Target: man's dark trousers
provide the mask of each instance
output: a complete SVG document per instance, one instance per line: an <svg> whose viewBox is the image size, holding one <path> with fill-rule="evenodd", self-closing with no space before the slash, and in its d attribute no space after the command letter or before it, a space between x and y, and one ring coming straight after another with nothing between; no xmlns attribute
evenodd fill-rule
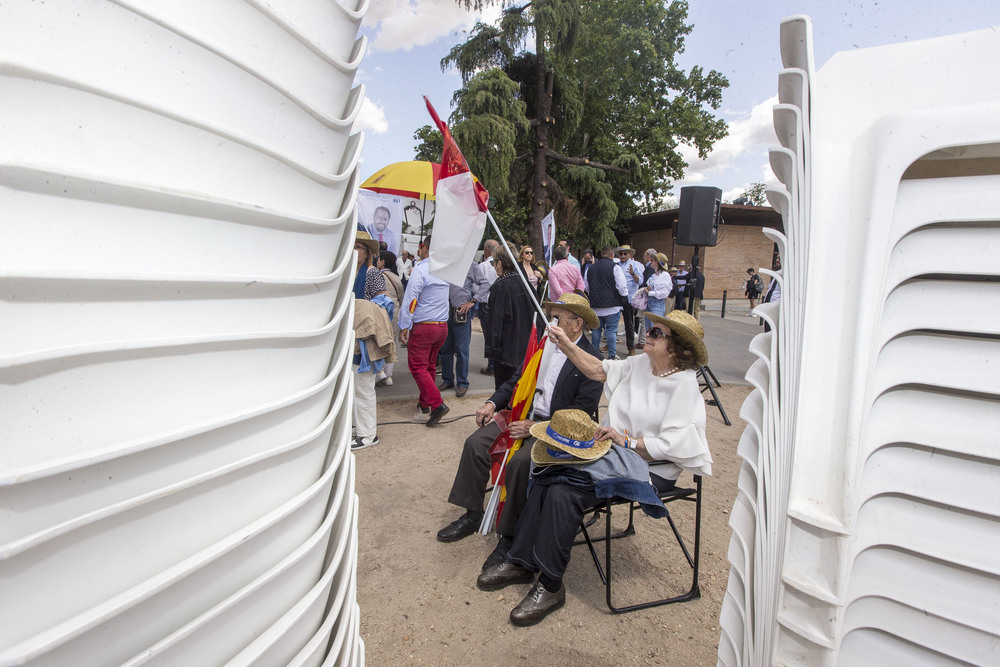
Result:
<svg viewBox="0 0 1000 667"><path fill-rule="evenodd" d="M473 433L466 439L458 468L448 502L474 512L483 512L485 491L489 482L491 466L489 448L501 431L496 422L490 422ZM506 484L507 494L497 530L499 535L513 536L521 510L526 502L531 463L530 454L535 438L527 438L506 466Z"/></svg>

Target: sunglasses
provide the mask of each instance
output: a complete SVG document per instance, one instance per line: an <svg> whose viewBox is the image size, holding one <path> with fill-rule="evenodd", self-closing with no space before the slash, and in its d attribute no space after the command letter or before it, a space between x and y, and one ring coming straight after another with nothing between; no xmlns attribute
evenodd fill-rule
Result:
<svg viewBox="0 0 1000 667"><path fill-rule="evenodd" d="M535 253L532 251L524 251L523 254L526 255L532 255Z"/></svg>
<svg viewBox="0 0 1000 667"><path fill-rule="evenodd" d="M647 338L654 339L664 338L668 338L670 334L662 329L655 327L646 332Z"/></svg>

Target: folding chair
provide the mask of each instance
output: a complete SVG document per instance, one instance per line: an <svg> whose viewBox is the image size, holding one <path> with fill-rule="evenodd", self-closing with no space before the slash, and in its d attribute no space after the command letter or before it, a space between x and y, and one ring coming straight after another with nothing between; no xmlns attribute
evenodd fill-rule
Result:
<svg viewBox="0 0 1000 667"><path fill-rule="evenodd" d="M580 528L585 539L576 541L575 545L587 544L600 577L606 588L606 603L611 612L620 613L692 600L700 598L700 589L698 583L700 544L700 530L702 479L700 475L694 475L695 488L676 488L660 493L659 497L668 507L668 513L666 517L675 538L692 570L692 578L691 587L686 593L673 597L620 607L616 607L612 600L612 563L611 548L612 540L635 534L634 515L638 503L618 498L611 498L590 509L585 514ZM686 501L695 503L695 526L693 552L693 557L669 512L669 504L676 501ZM611 521L612 507L628 505L628 524L621 532L612 533ZM606 530L603 537L591 538L588 528L598 520L601 514L605 515ZM605 541L605 565L602 567L594 542Z"/></svg>

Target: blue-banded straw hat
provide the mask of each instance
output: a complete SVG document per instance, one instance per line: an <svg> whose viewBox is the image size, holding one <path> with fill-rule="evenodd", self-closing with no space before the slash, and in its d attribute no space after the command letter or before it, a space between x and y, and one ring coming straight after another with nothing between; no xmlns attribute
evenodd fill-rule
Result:
<svg viewBox="0 0 1000 667"><path fill-rule="evenodd" d="M531 427L530 432L536 439L531 452L532 461L539 465L584 464L599 459L608 452L612 444L611 438L595 442L594 437L599 426L584 411L575 409L556 410L550 421L538 422Z"/></svg>

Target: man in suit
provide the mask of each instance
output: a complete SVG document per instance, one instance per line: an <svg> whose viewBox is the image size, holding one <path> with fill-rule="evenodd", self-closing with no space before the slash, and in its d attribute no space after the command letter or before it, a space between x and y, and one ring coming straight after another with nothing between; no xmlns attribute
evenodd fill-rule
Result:
<svg viewBox="0 0 1000 667"><path fill-rule="evenodd" d="M555 411L563 409L579 409L589 414L596 414L604 383L588 379L554 346L543 354L543 361L539 370L530 419L515 421L509 425L511 438L524 438L522 446L507 464L506 475L507 495L497 530L499 539L496 548L483 565L483 570L501 561L510 547L517 521L527 499L527 489L531 466L530 452L534 441L529 432L531 426L538 421L547 420ZM491 464L488 448L502 431L493 418L496 410L508 406L520 375L519 371L500 387L477 412L477 424L480 428L467 438L448 501L466 510L465 514L438 532L437 539L443 542L454 542L476 532L483 518L483 499L489 481ZM543 304L550 318L554 319L583 350L600 359L599 352L585 334L585 328L596 328L600 322L585 297L568 292L554 302L547 301Z"/></svg>
<svg viewBox="0 0 1000 667"><path fill-rule="evenodd" d="M380 206L375 209L373 216L373 223L366 229L373 239L386 244L386 249L395 254L399 251L396 236L392 229L389 228L390 218L391 217L389 209L384 206Z"/></svg>

